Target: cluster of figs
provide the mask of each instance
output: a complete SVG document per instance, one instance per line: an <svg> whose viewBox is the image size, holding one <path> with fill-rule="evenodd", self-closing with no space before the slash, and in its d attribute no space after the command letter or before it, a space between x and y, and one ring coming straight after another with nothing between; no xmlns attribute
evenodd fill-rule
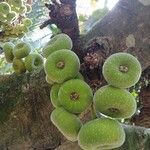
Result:
<svg viewBox="0 0 150 150"><path fill-rule="evenodd" d="M27 14L31 12L32 11L32 7L29 5L27 0L1 0L0 3L0 31L4 34L1 34L0 39L1 42L4 42L9 41L16 38L21 38L28 32L30 27L32 24L32 20L27 17Z"/></svg>
<svg viewBox="0 0 150 150"><path fill-rule="evenodd" d="M54 37L44 46L43 50L43 54L46 59L45 63L44 68L46 75L46 81L52 85L50 92L50 98L51 102L55 108L52 112L50 116L52 122L65 137L69 140L73 142L77 141L79 146L84 150L93 150L112 149L120 147L125 141L125 132L121 123L117 120L122 119L129 118L136 112L137 106L135 98L127 89L135 85L138 81L141 75L141 66L138 60L133 56L131 54L119 52L112 55L105 60L103 67L103 75L108 84L108 85L102 87L93 93L89 85L85 82L83 77L81 73L79 72L80 68L80 61L77 55L72 51L72 42L70 38L65 34L59 34ZM79 115L87 109L92 104L97 113L101 113L103 117L98 117L88 122L84 123L79 119Z"/></svg>
<svg viewBox="0 0 150 150"><path fill-rule="evenodd" d="M55 36L43 47L42 51L42 55L36 53L32 53L30 45L24 42L21 42L15 45L13 43L7 42L3 45L4 52L7 62L12 63L14 69L17 74L25 73L27 69L30 73L31 72L38 69L43 67L44 62L43 57L45 58L44 68L46 75L46 80L51 86L50 95L50 99L52 104L55 108L52 112L50 117L52 122L65 137L69 140L73 142L78 141L78 145L84 150L113 149L121 146L125 141L125 132L121 124L118 120L122 119L129 118L136 112L137 106L135 98L128 90L128 89L136 84L140 78L141 74L141 66L139 62L135 57L130 54L126 53L116 53L107 58L104 63L102 72L104 77L108 84L109 85L104 86L99 89L94 93L88 84L84 80L84 78L80 72L80 61L78 57L72 50L72 41L68 35L62 33ZM82 113L92 105L96 112L102 114L102 116L85 123L82 123L79 116Z"/></svg>
<svg viewBox="0 0 150 150"><path fill-rule="evenodd" d="M16 44L15 44L11 42L5 42L2 47L3 47L4 54L7 62L12 64L13 69L16 74L22 74L28 71L29 72L34 72L42 69L44 61L42 55L38 53L34 52L32 52L32 49L29 43L23 42L22 41Z"/></svg>

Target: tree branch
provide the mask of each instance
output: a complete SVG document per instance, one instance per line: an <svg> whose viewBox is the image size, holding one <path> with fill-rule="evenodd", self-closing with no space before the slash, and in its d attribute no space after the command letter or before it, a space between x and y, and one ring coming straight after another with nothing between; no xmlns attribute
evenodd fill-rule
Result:
<svg viewBox="0 0 150 150"><path fill-rule="evenodd" d="M54 22L50 19L48 20L45 21L45 23L44 21L42 25L40 25L40 29L42 29L49 25L53 24Z"/></svg>
<svg viewBox="0 0 150 150"><path fill-rule="evenodd" d="M40 27L41 29L49 24L53 23L64 33L65 33L70 36L73 41L77 40L78 36L79 38L79 33L78 20L76 12L76 0L63 0L59 1L62 3L59 3L55 0L53 0L51 5L46 3L45 6L50 10L49 15L51 21L49 22L43 23L46 25L43 25Z"/></svg>
<svg viewBox="0 0 150 150"><path fill-rule="evenodd" d="M149 35L150 24L149 20L150 16L150 5L146 6L145 6L137 0L127 0L129 1L124 0L120 0L116 6L115 8L114 8L100 21L86 34L84 39L84 43L86 43L90 40L95 37L102 37L106 36L111 38L110 42L113 46L112 49L112 53L118 52L121 51L125 51L130 53L134 55L138 58L142 65L143 70L150 66L150 48L149 50L150 44L150 33Z"/></svg>

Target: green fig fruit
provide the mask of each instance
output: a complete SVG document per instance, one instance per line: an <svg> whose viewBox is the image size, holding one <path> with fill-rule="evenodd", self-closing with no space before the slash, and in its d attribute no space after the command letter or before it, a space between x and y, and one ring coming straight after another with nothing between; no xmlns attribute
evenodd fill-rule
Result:
<svg viewBox="0 0 150 150"><path fill-rule="evenodd" d="M10 21L15 21L15 20L17 16L16 12L13 11L7 14L7 21L12 22Z"/></svg>
<svg viewBox="0 0 150 150"><path fill-rule="evenodd" d="M68 111L72 113L77 114L82 113L92 102L93 98L93 94L91 89L87 83L81 80L77 79L72 79L68 81L67 81L61 85L61 86L58 93L58 97L59 101L62 106L63 107Z"/></svg>
<svg viewBox="0 0 150 150"><path fill-rule="evenodd" d="M51 114L51 120L52 122L65 137L69 140L75 142L73 141L77 141L77 139L78 133L82 125L82 124L78 117L68 112L62 108L60 107L56 108Z"/></svg>
<svg viewBox="0 0 150 150"><path fill-rule="evenodd" d="M65 81L75 77L78 73L80 68L80 61L78 57L74 52L66 50L60 50L62 51L58 51L54 52L47 58L44 69L45 69L46 75L53 81L57 83L61 83Z"/></svg>
<svg viewBox="0 0 150 150"><path fill-rule="evenodd" d="M54 107L60 107L61 105L58 99L58 93L61 86L61 84L54 84L51 89L50 94L50 98L51 102Z"/></svg>
<svg viewBox="0 0 150 150"><path fill-rule="evenodd" d="M21 59L19 58L23 58L27 56L28 56L31 50L31 48L29 44L24 42L21 42L17 44L14 48L13 53L15 57Z"/></svg>
<svg viewBox="0 0 150 150"><path fill-rule="evenodd" d="M127 53L117 53L112 55L108 58L107 58L103 66L103 75L106 80L110 85L120 88L128 88L134 85L139 81L141 74L141 66L139 61L133 56Z"/></svg>
<svg viewBox="0 0 150 150"><path fill-rule="evenodd" d="M46 81L48 84L53 85L54 83L46 74L46 78L45 76Z"/></svg>
<svg viewBox="0 0 150 150"><path fill-rule="evenodd" d="M10 42L6 42L5 44L4 42L3 48L6 60L8 63L12 63L14 58L13 51L15 45L14 44Z"/></svg>
<svg viewBox="0 0 150 150"><path fill-rule="evenodd" d="M9 4L6 2L0 2L0 12L6 15L10 12L11 8Z"/></svg>
<svg viewBox="0 0 150 150"><path fill-rule="evenodd" d="M105 115L107 115L114 118L130 118L136 111L137 106L135 98L131 93L124 89L120 89L112 86L104 86L97 90L95 94L94 95L94 104L97 110Z"/></svg>
<svg viewBox="0 0 150 150"><path fill-rule="evenodd" d="M25 18L23 21L24 26L29 27L32 25L32 20L28 18Z"/></svg>
<svg viewBox="0 0 150 150"><path fill-rule="evenodd" d="M27 4L26 3L25 7L26 5L27 13L29 13L33 10L32 9L31 5Z"/></svg>
<svg viewBox="0 0 150 150"><path fill-rule="evenodd" d="M72 42L71 38L67 35L62 33L63 34L59 34L55 36L44 46L43 51L43 56L47 58L48 56L54 52L59 50L66 49L71 50L72 48Z"/></svg>
<svg viewBox="0 0 150 150"><path fill-rule="evenodd" d="M26 72L26 70L24 62L20 59L14 58L13 61L13 68L16 74L21 74Z"/></svg>
<svg viewBox="0 0 150 150"><path fill-rule="evenodd" d="M82 126L79 132L78 137L78 143L80 147L84 150L96 150L113 149L119 147L125 142L125 133L123 128L119 122L115 120L108 118L102 118L100 119L96 119L89 122L88 122Z"/></svg>
<svg viewBox="0 0 150 150"><path fill-rule="evenodd" d="M43 58L40 54L34 53L32 53L28 55L25 59L25 63L26 69L30 72L36 71L37 70L41 70L43 67Z"/></svg>

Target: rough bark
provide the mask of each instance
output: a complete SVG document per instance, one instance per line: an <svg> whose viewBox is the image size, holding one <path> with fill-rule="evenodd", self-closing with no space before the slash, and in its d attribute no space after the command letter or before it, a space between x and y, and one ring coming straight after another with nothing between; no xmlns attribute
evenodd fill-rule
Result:
<svg viewBox="0 0 150 150"><path fill-rule="evenodd" d="M43 71L39 74L32 75L28 74L18 76L14 75L10 75L0 76L0 121L1 119L0 128L0 150L6 149L17 150L21 149L26 150L30 148L33 149L40 148L44 150L49 148L52 149L58 146L62 140L62 136L60 134L52 124L49 119L49 115L53 109L51 104L49 98L50 87L46 84L45 79L45 75ZM22 146L23 147L29 147L27 148L18 148Z"/></svg>
<svg viewBox="0 0 150 150"><path fill-rule="evenodd" d="M140 96L141 110L140 108L141 113L133 118L133 120L132 120L135 124L135 125L139 126L137 125L143 126L149 128L150 128L150 100L149 102L150 98L150 84L148 87L144 87L141 89Z"/></svg>
<svg viewBox="0 0 150 150"><path fill-rule="evenodd" d="M65 140L55 127L54 127L49 119L49 115L53 109L51 104L49 100L49 93L50 87L46 84L45 79L45 75L42 71L41 73L32 75L30 74L19 75L21 76L12 75L0 76L0 116L2 119L2 123L0 123L0 149L2 150L9 149L14 150L18 150L22 149L25 150L29 149L31 150L35 149L42 150L55 149L59 144ZM83 68L89 66L86 64L90 64L90 69L85 71L90 71L94 77L95 70L93 70L93 66L102 66L104 60L111 54L115 52L122 51L126 51L137 56L140 61L142 65L143 70L150 65L150 49L149 51L150 44L149 42L150 36L149 32L150 24L149 20L150 16L150 6L145 6L137 0L133 0L129 1L121 0L118 4L102 21L97 23L93 29L83 37L80 39L81 41L80 45L75 46L77 51L84 48L85 52L84 51L85 56L83 59ZM127 149L136 150L149 150L150 136L149 129L132 126L125 126L127 134L126 142L121 150ZM96 56L98 58L98 62L90 63L89 59L92 57L93 61ZM93 53L93 48L97 47L96 48L96 54ZM70 147L67 149L73 149L73 146ZM97 83L101 86L102 84ZM64 149L67 150L66 146ZM88 58L87 53L89 53ZM132 146L135 145L135 148ZM77 43L78 39L75 43ZM93 45L90 43L94 43ZM89 78L89 80L93 77Z"/></svg>
<svg viewBox="0 0 150 150"><path fill-rule="evenodd" d="M60 0L60 3L59 3L55 0L50 1L53 3L49 4L46 3L45 6L50 10L49 15L50 19L44 22L40 27L41 29L47 26L47 25L56 24L59 29L61 29L62 32L68 34L74 42L79 36L79 32L78 21L76 11L76 0Z"/></svg>
<svg viewBox="0 0 150 150"><path fill-rule="evenodd" d="M149 50L150 44L150 36L149 32L150 26L150 20L149 22L150 16L150 5L146 6L145 6L140 2L137 0L120 0L116 6L100 21L85 35L85 39L84 43L86 43L94 37L103 37L105 36L110 38L110 42L112 45L112 53L114 53L120 51L126 51L136 56L140 61L142 65L143 70L149 66L150 66L150 48Z"/></svg>

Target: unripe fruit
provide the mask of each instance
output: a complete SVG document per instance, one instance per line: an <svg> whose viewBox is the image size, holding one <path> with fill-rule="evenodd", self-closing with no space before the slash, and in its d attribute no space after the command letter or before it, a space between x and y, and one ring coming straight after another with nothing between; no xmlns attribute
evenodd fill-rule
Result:
<svg viewBox="0 0 150 150"><path fill-rule="evenodd" d="M23 58L27 56L27 54L28 56L31 50L31 48L29 44L24 42L21 42L17 44L14 48L13 53L15 57L21 59L19 58Z"/></svg>
<svg viewBox="0 0 150 150"><path fill-rule="evenodd" d="M22 0L8 0L8 4L9 3L11 7L21 7L23 4Z"/></svg>
<svg viewBox="0 0 150 150"><path fill-rule="evenodd" d="M58 93L61 86L61 84L54 84L51 89L50 94L50 98L51 102L54 107L60 107L61 105L58 98Z"/></svg>
<svg viewBox="0 0 150 150"><path fill-rule="evenodd" d="M77 141L77 139L78 133L82 125L81 121L77 118L78 117L68 112L62 108L60 107L56 108L51 114L51 120L52 122L65 137L69 140L75 142L73 141Z"/></svg>
<svg viewBox="0 0 150 150"><path fill-rule="evenodd" d="M46 58L51 54L56 51L60 50L65 49L71 50L72 48L72 42L71 38L67 35L62 33L63 34L59 34L55 36L45 45L43 49L43 54L45 58L46 56Z"/></svg>
<svg viewBox="0 0 150 150"><path fill-rule="evenodd" d="M26 71L25 65L23 61L20 59L14 58L13 61L13 68L16 74L19 74L27 72Z"/></svg>
<svg viewBox="0 0 150 150"><path fill-rule="evenodd" d="M26 5L27 13L29 13L33 10L32 9L31 5L27 4L26 3L25 7Z"/></svg>
<svg viewBox="0 0 150 150"><path fill-rule="evenodd" d="M62 50L54 52L47 58L45 65L44 70L45 68L46 75L53 81L57 83L61 83L65 81L75 77L78 73L80 68L80 61L78 57L74 52L67 50Z"/></svg>
<svg viewBox="0 0 150 150"><path fill-rule="evenodd" d="M32 25L32 20L28 18L24 19L23 22L24 26L29 27Z"/></svg>
<svg viewBox="0 0 150 150"><path fill-rule="evenodd" d="M75 79L79 79L84 81L84 79L83 75L79 72L75 78Z"/></svg>
<svg viewBox="0 0 150 150"><path fill-rule="evenodd" d="M127 53L117 53L112 55L108 58L107 58L103 66L103 75L106 80L110 85L121 88L128 88L136 84L138 81L141 75L141 66L138 60L133 56Z"/></svg>
<svg viewBox="0 0 150 150"><path fill-rule="evenodd" d="M6 2L0 2L0 12L6 15L9 13L11 9L9 4Z"/></svg>
<svg viewBox="0 0 150 150"><path fill-rule="evenodd" d="M45 76L46 81L48 84L53 85L54 83L46 74L46 78Z"/></svg>
<svg viewBox="0 0 150 150"><path fill-rule="evenodd" d="M9 21L10 22L15 20L17 16L16 12L13 11L7 14L7 21Z"/></svg>
<svg viewBox="0 0 150 150"><path fill-rule="evenodd" d="M7 20L7 15L1 12L0 13L0 21L2 22L6 22Z"/></svg>
<svg viewBox="0 0 150 150"><path fill-rule="evenodd" d="M43 67L43 58L40 54L34 53L32 53L28 55L25 59L25 63L26 69L30 72L36 71L42 69Z"/></svg>
<svg viewBox="0 0 150 150"><path fill-rule="evenodd" d="M27 10L26 6L24 5L23 5L19 8L18 13L23 14L25 14Z"/></svg>
<svg viewBox="0 0 150 150"><path fill-rule="evenodd" d="M78 137L78 143L80 147L84 150L96 150L113 149L119 147L124 143L125 139L125 134L124 130L120 124L115 120L107 118L102 118L100 119L96 119L89 122L83 125L79 132Z"/></svg>
<svg viewBox="0 0 150 150"><path fill-rule="evenodd" d="M77 79L72 79L68 81L67 81L61 85L60 90L59 88L58 96L59 102L62 106L63 107L68 111L75 114L78 114L82 112L87 109L92 102L93 98L93 94L91 89L87 83L81 80Z"/></svg>
<svg viewBox="0 0 150 150"><path fill-rule="evenodd" d="M8 63L12 63L14 58L13 51L15 45L14 44L10 42L6 42L3 47L4 52L6 60Z"/></svg>
<svg viewBox="0 0 150 150"><path fill-rule="evenodd" d="M114 118L130 118L136 111L137 106L136 101L132 94L126 90L124 89L120 89L115 87L109 86L105 86L96 91L96 93L94 95L94 104L97 110L98 111L104 114Z"/></svg>

